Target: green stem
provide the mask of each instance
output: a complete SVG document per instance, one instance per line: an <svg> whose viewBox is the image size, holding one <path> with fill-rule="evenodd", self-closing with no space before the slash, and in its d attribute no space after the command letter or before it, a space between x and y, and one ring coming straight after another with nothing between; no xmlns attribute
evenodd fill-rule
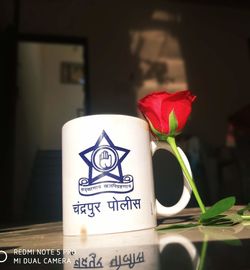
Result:
<svg viewBox="0 0 250 270"><path fill-rule="evenodd" d="M176 145L175 138L173 137L167 137L167 141L171 147L181 167L183 172L189 183L191 187L197 202L200 208L202 213L206 213L206 209L202 201L196 186L194 181L189 172L180 154Z"/></svg>
<svg viewBox="0 0 250 270"><path fill-rule="evenodd" d="M244 220L246 220L250 221L250 216L249 215L247 216L245 215L241 215L241 218Z"/></svg>

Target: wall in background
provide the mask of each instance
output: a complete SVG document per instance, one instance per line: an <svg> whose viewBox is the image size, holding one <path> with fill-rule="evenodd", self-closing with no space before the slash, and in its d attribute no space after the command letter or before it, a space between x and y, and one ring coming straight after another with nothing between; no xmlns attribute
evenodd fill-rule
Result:
<svg viewBox="0 0 250 270"><path fill-rule="evenodd" d="M20 17L20 32L29 33L84 36L88 39L89 47L89 78L92 113L123 113L136 115L136 103L137 91L142 85L141 70L139 64L138 53L131 52L131 46L132 42L131 33L150 30L159 30L164 31L179 41L180 49L180 55L184 60L188 87L198 96L192 116L192 120L188 125L187 132L197 135L203 140L216 146L224 144L228 115L237 110L249 102L250 98L248 75L250 68L247 45L247 40L250 35L250 10L239 10L223 7L168 3L167 1L141 1L119 3L113 0L99 1L94 0L88 1L75 0L70 2L66 1L40 1L22 0L21 4ZM168 14L163 17L160 12Z"/></svg>

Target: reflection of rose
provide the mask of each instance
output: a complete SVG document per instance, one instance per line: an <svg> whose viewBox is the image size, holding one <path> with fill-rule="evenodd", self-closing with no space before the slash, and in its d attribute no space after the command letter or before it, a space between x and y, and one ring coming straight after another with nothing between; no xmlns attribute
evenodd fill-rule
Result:
<svg viewBox="0 0 250 270"><path fill-rule="evenodd" d="M184 127L191 111L191 106L193 101L195 100L196 96L192 95L190 91L186 90L174 93L162 92L155 92L147 96L140 100L138 104L140 110L143 114L150 125L152 132L156 135L162 140L162 135L169 136L174 136L180 133Z"/></svg>

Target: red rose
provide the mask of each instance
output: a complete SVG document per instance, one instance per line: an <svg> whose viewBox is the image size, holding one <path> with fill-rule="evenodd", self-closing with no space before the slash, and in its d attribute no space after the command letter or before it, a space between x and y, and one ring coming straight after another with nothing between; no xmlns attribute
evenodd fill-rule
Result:
<svg viewBox="0 0 250 270"><path fill-rule="evenodd" d="M191 112L191 106L193 101L195 100L196 96L192 95L190 91L187 90L174 93L162 92L154 92L139 100L138 105L140 110L148 122L150 126L153 133L159 137L174 136L180 133L184 127Z"/></svg>

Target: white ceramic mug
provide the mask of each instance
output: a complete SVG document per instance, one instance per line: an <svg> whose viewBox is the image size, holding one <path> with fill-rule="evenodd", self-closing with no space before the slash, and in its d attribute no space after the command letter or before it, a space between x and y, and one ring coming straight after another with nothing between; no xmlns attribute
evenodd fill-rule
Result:
<svg viewBox="0 0 250 270"><path fill-rule="evenodd" d="M171 151L167 143L150 141L149 128L147 122L139 118L123 115L103 115L82 116L67 122L63 127L62 132L63 198L63 229L64 235L99 234L122 232L152 228L156 226L157 216L166 217L176 214L185 208L191 197L191 189L184 176L183 191L180 199L174 206L168 207L162 206L155 198L152 163L152 155L156 150L161 148ZM179 148L185 163L191 173L190 167L187 158Z"/></svg>

